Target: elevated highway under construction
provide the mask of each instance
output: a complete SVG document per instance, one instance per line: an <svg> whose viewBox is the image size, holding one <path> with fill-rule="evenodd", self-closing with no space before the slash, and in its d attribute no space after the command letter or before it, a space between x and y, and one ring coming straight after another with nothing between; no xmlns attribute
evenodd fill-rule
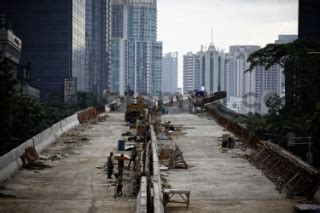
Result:
<svg viewBox="0 0 320 213"><path fill-rule="evenodd" d="M239 135L236 125L227 121L227 116L219 116L219 110L202 105L208 111L195 114L189 113L188 100L168 107L168 114L151 113L145 122L128 124L125 120L125 113L117 111L109 112L80 113L75 125L55 136L53 141L42 150L35 147L35 163L21 162L21 151L12 150L11 157L14 153L16 163L20 169L0 183L0 212L138 212L153 212L157 213L168 212L265 212L294 212L295 206L300 200L314 200L317 196L318 175L317 170L287 154L275 154L265 147L257 146L257 139L245 134ZM107 179L106 163L109 153L131 155L133 145L137 148L136 170L126 168L129 161L125 161L123 180L122 196L116 196L117 178ZM2 156L0 160L1 172L14 173L8 156ZM277 174L271 164L281 168L288 165L288 174ZM224 145L226 135L234 138L232 146ZM118 172L116 159L114 159L115 166L114 173Z"/></svg>

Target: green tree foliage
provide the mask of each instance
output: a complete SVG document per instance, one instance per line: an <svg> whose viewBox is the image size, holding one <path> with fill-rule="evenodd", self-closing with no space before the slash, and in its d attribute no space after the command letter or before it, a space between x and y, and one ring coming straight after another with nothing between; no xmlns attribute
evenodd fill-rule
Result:
<svg viewBox="0 0 320 213"><path fill-rule="evenodd" d="M250 71L259 65L263 65L267 69L276 64L280 64L284 69L286 94L285 95L285 106L281 109L281 101L276 98L267 101L267 105L270 105L269 114L263 117L266 124L265 133L277 136L272 140L286 147L287 142L286 135L290 132L294 132L296 136L312 136L314 156L318 157L318 160L314 160L316 166L320 166L320 147L319 143L320 137L320 56L320 41L308 40L298 40L287 44L270 44L263 48L251 54L247 61L251 63L249 70ZM290 150L304 158L307 151L300 146ZM257 122L258 125L261 121L258 122L253 119L252 122Z"/></svg>
<svg viewBox="0 0 320 213"><path fill-rule="evenodd" d="M15 97L13 104L10 110L10 114L12 115L13 119L11 128L14 132L13 134L16 138L18 142L26 140L35 135L41 131L49 125L46 124L45 117L46 117L43 106L37 102L29 98L23 97Z"/></svg>
<svg viewBox="0 0 320 213"><path fill-rule="evenodd" d="M36 101L26 97L22 97L18 90L19 90L18 82L14 79L12 70L6 60L0 60L0 119L0 155L4 154L30 138L49 127L55 123L73 114L77 111L88 107L97 105L97 96L92 93L84 92L77 92L77 103L64 103L63 98L58 95L51 97L49 103L42 104Z"/></svg>
<svg viewBox="0 0 320 213"><path fill-rule="evenodd" d="M52 99L51 103L43 104L26 97L22 97L19 91L19 87L18 83L13 76L13 71L6 60L0 60L0 119L0 155L4 154L35 135L78 110L95 103L93 94L82 93L85 98L83 103L79 106L75 103L70 104L64 103L59 97Z"/></svg>
<svg viewBox="0 0 320 213"><path fill-rule="evenodd" d="M10 112L10 109L13 102L14 97L17 93L16 89L16 85L17 83L13 76L12 70L6 60L2 60L0 63L0 101L1 99L0 108L0 132L1 142L3 142L11 139L12 137L11 126L13 118Z"/></svg>
<svg viewBox="0 0 320 213"><path fill-rule="evenodd" d="M97 96L94 94L90 92L86 92L80 91L81 92L77 92L77 104L80 109L84 109L91 106L96 106L97 104Z"/></svg>
<svg viewBox="0 0 320 213"><path fill-rule="evenodd" d="M0 105L0 114L1 118L0 123L0 140L1 154L6 152L28 139L39 132L44 129L44 117L45 119L43 108L40 104L35 101L25 97L21 97L20 93L18 91L19 86L17 82L13 76L13 72L11 68L6 60L2 60L0 63L0 96L1 100Z"/></svg>
<svg viewBox="0 0 320 213"><path fill-rule="evenodd" d="M312 54L320 51L320 42L312 40L298 40L287 44L269 44L265 47L251 54L247 61L251 63L249 70L250 71L258 65L264 65L267 69L275 64L279 64L284 67L286 96L286 105L285 103L286 110L298 115L313 112L316 102L319 101L320 93L320 54Z"/></svg>
<svg viewBox="0 0 320 213"><path fill-rule="evenodd" d="M237 118L236 119L235 121L239 123L244 124L249 131L255 135L261 138L264 138L265 130L267 126L266 121L266 120L263 116L258 113L250 113L246 116L241 116Z"/></svg>

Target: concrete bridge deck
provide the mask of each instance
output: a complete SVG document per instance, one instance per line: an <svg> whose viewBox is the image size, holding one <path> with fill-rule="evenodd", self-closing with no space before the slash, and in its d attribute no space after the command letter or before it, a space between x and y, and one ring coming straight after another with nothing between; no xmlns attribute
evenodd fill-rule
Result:
<svg viewBox="0 0 320 213"><path fill-rule="evenodd" d="M135 212L135 197L124 197L114 199L113 194L114 187L111 186L114 180L108 180L106 175L102 168L110 151L116 151L117 145L117 140L121 137L121 133L126 132L129 128L124 126L123 113L110 113L106 121L97 124L85 129L82 134L90 140L86 141L81 141L71 147L64 147L64 143L53 144L43 155L60 152L62 156L67 153L62 159L54 161L47 161L47 163L53 167L40 170L28 170L24 169L19 171L12 177L1 187L0 192L7 195L13 195L13 197L0 198L0 212L69 212L86 212L90 213L97 212L118 212L122 213Z"/></svg>
<svg viewBox="0 0 320 213"><path fill-rule="evenodd" d="M61 153L67 153L66 157L55 161L46 161L53 167L40 170L28 170L24 169L18 172L0 187L0 194L12 195L16 197L0 197L0 212L121 212L135 212L136 198L128 193L125 197L113 199L113 180L107 180L106 175L102 168L110 151L116 152L117 141L122 133L128 131L123 120L123 113L110 113L106 121L79 130L83 136L89 139L70 146L60 142L52 145L44 154ZM235 149L225 152L221 151L221 137L224 132L214 121L207 118L189 114L182 111L178 114L171 114L164 116L162 120L171 120L174 125L181 124L193 128L183 130L186 134L166 143L176 143L184 153L184 158L191 168L184 170L171 170L165 176L172 187L177 188L191 190L191 205L187 211L184 205L176 204L169 204L168 212L247 212L251 213L260 212L292 212L295 201L287 199L276 191L273 183L243 157L245 153L239 149Z"/></svg>
<svg viewBox="0 0 320 213"><path fill-rule="evenodd" d="M205 117L201 118L195 115L189 114L182 114L170 115L163 116L163 120L169 120L175 125L182 125L193 128L182 130L187 134L178 137L169 143L176 143L183 153L185 160L191 168L184 170L170 170L166 177L172 188L191 190L191 205L187 211L184 204L169 204L169 212L192 212L196 213L227 212L237 212L250 213L263 212L267 213L278 212L280 213L293 212L294 200L286 199L284 195L278 193L275 189L275 185L243 157L246 153L238 149L233 149L226 152L222 151L221 146L221 137L223 133L226 133L216 122ZM165 141L157 141L160 143L168 143Z"/></svg>

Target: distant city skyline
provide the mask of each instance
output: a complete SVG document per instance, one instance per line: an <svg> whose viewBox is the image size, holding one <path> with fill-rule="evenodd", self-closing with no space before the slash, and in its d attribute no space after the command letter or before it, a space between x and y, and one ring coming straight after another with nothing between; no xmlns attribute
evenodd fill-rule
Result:
<svg viewBox="0 0 320 213"><path fill-rule="evenodd" d="M200 50L201 45L208 47L212 39L216 48L223 49L227 53L230 45L258 45L262 47L269 43L274 43L279 34L297 34L298 30L298 0L262 0L258 1L250 0L186 0L182 1L172 0L158 0L158 38L164 42L163 47L163 52L179 52L179 60L182 61L182 56L188 52L196 52ZM183 64L179 63L179 70L178 85L182 88ZM211 29L213 29L213 40L211 37Z"/></svg>

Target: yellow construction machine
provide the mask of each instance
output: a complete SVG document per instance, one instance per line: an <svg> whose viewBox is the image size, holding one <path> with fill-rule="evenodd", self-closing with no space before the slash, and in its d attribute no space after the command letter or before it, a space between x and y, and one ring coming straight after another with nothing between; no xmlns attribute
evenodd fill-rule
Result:
<svg viewBox="0 0 320 213"><path fill-rule="evenodd" d="M127 122L134 123L138 120L141 120L146 118L147 116L147 112L146 105L142 97L139 97L136 99L131 103L127 106L125 114L125 121Z"/></svg>

